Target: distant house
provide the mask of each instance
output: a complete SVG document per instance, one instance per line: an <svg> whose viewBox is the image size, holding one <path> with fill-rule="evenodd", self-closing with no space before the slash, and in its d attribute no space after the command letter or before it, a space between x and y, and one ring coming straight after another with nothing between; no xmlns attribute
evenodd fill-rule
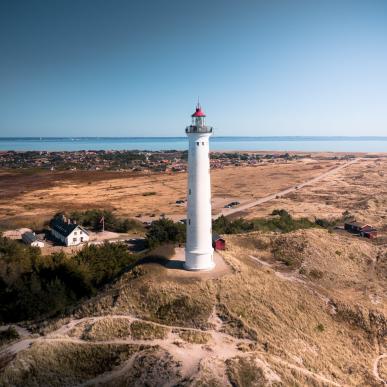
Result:
<svg viewBox="0 0 387 387"><path fill-rule="evenodd" d="M226 244L225 240L218 235L217 233L213 232L212 235L212 245L215 250L225 250Z"/></svg>
<svg viewBox="0 0 387 387"><path fill-rule="evenodd" d="M377 237L377 229L368 224L364 223L354 222L346 222L344 225L344 229L350 232L358 234L363 237L373 239Z"/></svg>
<svg viewBox="0 0 387 387"><path fill-rule="evenodd" d="M30 231L22 234L22 241L26 244L30 246L37 247L44 247L45 244L44 243L34 232Z"/></svg>
<svg viewBox="0 0 387 387"><path fill-rule="evenodd" d="M79 225L75 222L62 216L63 217L56 217L52 220L50 224L51 232L54 238L58 240L62 243L67 246L74 246L89 241L89 235L87 231L83 227Z"/></svg>

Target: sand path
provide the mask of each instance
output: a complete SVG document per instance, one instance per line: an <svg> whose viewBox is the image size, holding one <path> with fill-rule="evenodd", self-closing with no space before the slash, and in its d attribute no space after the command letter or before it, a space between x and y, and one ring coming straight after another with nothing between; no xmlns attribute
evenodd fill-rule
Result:
<svg viewBox="0 0 387 387"><path fill-rule="evenodd" d="M263 371L268 380L281 381L280 376L274 372L263 358L269 356L271 360L309 376L320 382L339 387L339 384L322 375L312 372L297 365L292 364L276 356L271 356L263 351L256 348L257 343L253 340L236 338L223 331L223 324L215 308L208 321L213 329L205 330L160 324L142 319L129 315L111 315L73 319L45 336L36 338L26 338L8 346L2 350L0 354L9 354L14 355L26 349L34 342L68 342L82 345L86 344L91 345L126 344L136 345L157 346L166 351L181 365L179 369L181 378L194 378L202 364L212 364L220 360L224 361L235 356L244 357L249 356L253 353L257 356L257 365L262 366ZM87 341L79 337L72 337L68 336L71 330L80 324L87 323L91 324L105 318L127 319L129 322L140 321L157 325L170 329L167 337L163 339L139 340L131 337L99 341ZM134 354L125 362L111 371L104 373L81 385L102 385L125 375L130 369L138 354ZM210 335L210 340L208 344L196 344L184 342L177 333L184 330L200 332ZM251 351L244 352L240 350L240 345L251 346ZM174 385L178 380L172 381L168 385Z"/></svg>
<svg viewBox="0 0 387 387"><path fill-rule="evenodd" d="M13 327L19 335L21 337L23 337L30 336L31 332L27 329L17 325L13 324L8 324L10 325L6 325L0 326L0 332L3 331L7 330L8 328Z"/></svg>
<svg viewBox="0 0 387 387"><path fill-rule="evenodd" d="M387 380L382 378L379 374L379 363L381 360L386 358L387 360L387 353L384 353L376 358L374 361L373 366L373 374L375 378L386 386L387 386Z"/></svg>

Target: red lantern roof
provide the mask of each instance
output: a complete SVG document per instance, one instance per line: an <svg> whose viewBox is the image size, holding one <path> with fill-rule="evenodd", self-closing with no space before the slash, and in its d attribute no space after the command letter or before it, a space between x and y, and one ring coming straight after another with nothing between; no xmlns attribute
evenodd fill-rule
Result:
<svg viewBox="0 0 387 387"><path fill-rule="evenodd" d="M199 103L198 103L195 111L192 115L192 117L204 117L206 116L204 112L203 112Z"/></svg>

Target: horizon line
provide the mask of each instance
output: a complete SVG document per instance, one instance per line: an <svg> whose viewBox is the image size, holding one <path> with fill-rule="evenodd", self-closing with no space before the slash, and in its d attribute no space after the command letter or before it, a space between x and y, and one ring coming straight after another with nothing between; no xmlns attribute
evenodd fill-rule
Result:
<svg viewBox="0 0 387 387"><path fill-rule="evenodd" d="M150 138L148 139L179 138L186 138L186 136L0 136L0 140L21 139L145 139ZM387 136L333 136L303 135L290 135L262 136L254 136L242 135L240 136L214 136L211 138L246 138L250 139L259 138L270 138L277 139L281 138L294 139L387 139Z"/></svg>

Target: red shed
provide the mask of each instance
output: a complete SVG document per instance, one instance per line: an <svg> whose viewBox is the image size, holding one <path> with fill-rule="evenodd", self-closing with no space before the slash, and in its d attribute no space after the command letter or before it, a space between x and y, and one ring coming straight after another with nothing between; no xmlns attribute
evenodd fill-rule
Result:
<svg viewBox="0 0 387 387"><path fill-rule="evenodd" d="M371 239L377 238L377 229L373 228L370 226L365 226L367 227L362 228L360 232L360 234L363 238L364 237Z"/></svg>
<svg viewBox="0 0 387 387"><path fill-rule="evenodd" d="M212 245L215 250L225 250L226 244L225 240L218 235L218 234L213 232L212 235Z"/></svg>
<svg viewBox="0 0 387 387"><path fill-rule="evenodd" d="M358 234L363 237L370 238L368 239L373 239L377 237L377 229L376 229L370 225L364 223L354 222L346 222L344 226L345 230L349 231L350 232Z"/></svg>

